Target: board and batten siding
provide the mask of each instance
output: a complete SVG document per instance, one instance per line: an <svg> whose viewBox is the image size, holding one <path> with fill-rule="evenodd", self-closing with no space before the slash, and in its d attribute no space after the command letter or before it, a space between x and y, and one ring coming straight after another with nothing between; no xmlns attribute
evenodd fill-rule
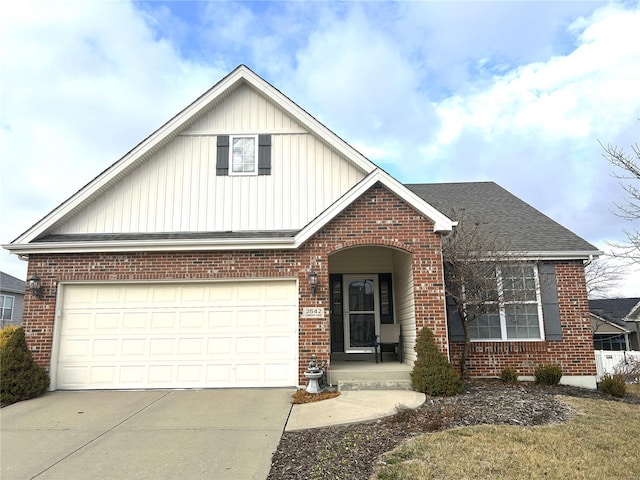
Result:
<svg viewBox="0 0 640 480"><path fill-rule="evenodd" d="M304 130L297 121L278 109L264 97L246 86L242 86L165 147L145 161L137 168L52 233L142 233L188 231L222 231L289 230L302 228L333 203L364 177L365 173L318 138ZM269 133L272 137L272 175L254 176L216 176L216 135Z"/></svg>

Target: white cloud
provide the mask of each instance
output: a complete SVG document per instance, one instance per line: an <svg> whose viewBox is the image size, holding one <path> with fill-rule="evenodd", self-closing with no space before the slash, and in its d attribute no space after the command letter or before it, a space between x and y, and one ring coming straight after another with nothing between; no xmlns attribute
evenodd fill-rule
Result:
<svg viewBox="0 0 640 480"><path fill-rule="evenodd" d="M42 2L22 1L5 4L0 25L3 44L14 48L2 48L0 62L3 67L0 132L2 149L1 202L3 210L2 244L12 240L57 205L98 174L181 109L226 72L181 59L172 45L157 38L144 17L127 2ZM3 251L2 270L21 276L26 264L12 260Z"/></svg>
<svg viewBox="0 0 640 480"><path fill-rule="evenodd" d="M3 81L0 138L2 149L2 203L5 222L1 242L10 241L140 141L239 63L246 64L403 182L494 180L592 242L620 238L622 223L609 212L612 202L623 194L602 158L597 139L625 147L637 140L640 123L638 31L640 7L588 2L536 2L367 2L259 2L249 3L20 1L5 4L0 26L3 45L13 45L2 50Z"/></svg>

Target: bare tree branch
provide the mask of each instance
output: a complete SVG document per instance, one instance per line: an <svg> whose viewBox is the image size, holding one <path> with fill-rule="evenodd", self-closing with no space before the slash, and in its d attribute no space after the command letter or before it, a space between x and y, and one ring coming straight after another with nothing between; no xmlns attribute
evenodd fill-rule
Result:
<svg viewBox="0 0 640 480"><path fill-rule="evenodd" d="M499 292L497 274L499 267L514 267L523 262L523 256L512 250L508 244L508 240L489 230L486 223L479 219L466 218L464 210L454 211L451 217L458 220L458 225L450 234L443 238L443 256L445 263L445 292L454 302L462 323L464 335L464 346L460 364L460 371L463 378L467 377L467 364L470 348L470 323L482 315L498 312L500 303L504 301Z"/></svg>
<svg viewBox="0 0 640 480"><path fill-rule="evenodd" d="M609 295L611 290L616 289L626 270L618 265L614 265L607 256L602 256L588 264L585 268L585 274L588 298L592 299L601 298L605 298Z"/></svg>
<svg viewBox="0 0 640 480"><path fill-rule="evenodd" d="M632 155L627 154L624 150L610 144L604 145L600 143L604 151L603 156L615 169L611 174L620 180L620 185L626 193L625 203L615 205L615 214L634 224L631 228L623 230L627 240L623 242L611 242L610 245L616 249L615 256L640 264L640 232L637 226L640 219L640 146L636 144L631 145Z"/></svg>

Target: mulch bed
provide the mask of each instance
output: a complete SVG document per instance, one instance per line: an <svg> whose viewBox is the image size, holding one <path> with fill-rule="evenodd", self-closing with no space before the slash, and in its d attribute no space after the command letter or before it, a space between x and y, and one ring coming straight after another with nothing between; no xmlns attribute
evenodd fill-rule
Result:
<svg viewBox="0 0 640 480"><path fill-rule="evenodd" d="M374 422L331 427L284 433L277 449L272 458L272 466L267 480L322 479L363 480L370 477L381 455L391 450L409 438L426 433L462 426L485 424L501 424L533 426L563 422L575 415L568 407L557 400L556 395L573 396L640 404L640 397L629 395L620 400L597 391L565 386L547 387L531 383L505 384L498 380L485 380L466 383L464 394L453 397L428 397L426 403L417 409L405 409L392 416Z"/></svg>

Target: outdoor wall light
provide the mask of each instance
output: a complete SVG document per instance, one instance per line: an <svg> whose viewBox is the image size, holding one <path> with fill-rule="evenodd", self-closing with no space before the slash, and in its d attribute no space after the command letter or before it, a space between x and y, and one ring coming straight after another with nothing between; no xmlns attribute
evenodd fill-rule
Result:
<svg viewBox="0 0 640 480"><path fill-rule="evenodd" d="M42 299L43 297L42 285L41 280L38 276L34 274L28 280L28 290L39 299Z"/></svg>
<svg viewBox="0 0 640 480"><path fill-rule="evenodd" d="M318 281L318 277L317 273L313 270L312 269L308 276L308 281L311 288L311 292L314 297L316 294L316 290Z"/></svg>

